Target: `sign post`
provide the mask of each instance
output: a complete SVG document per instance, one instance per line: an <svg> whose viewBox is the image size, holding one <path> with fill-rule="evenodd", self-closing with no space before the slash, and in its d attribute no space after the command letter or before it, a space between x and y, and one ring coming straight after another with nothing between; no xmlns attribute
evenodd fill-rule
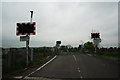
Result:
<svg viewBox="0 0 120 80"><path fill-rule="evenodd" d="M26 35L28 38L26 42L26 47L27 59L27 63L26 61L28 67L29 55L29 44L30 36L28 34ZM32 21L33 11L30 11L31 13L30 23L32 23ZM33 57L32 54L31 57Z"/></svg>
<svg viewBox="0 0 120 80"><path fill-rule="evenodd" d="M28 61L29 49L29 37L30 36L26 35L28 38L26 42L26 55L27 59L26 57L27 61L26 59L26 64L28 67Z"/></svg>
<svg viewBox="0 0 120 80"><path fill-rule="evenodd" d="M33 11L29 11L31 12L31 17L30 22L32 23ZM33 52L31 52L30 57L31 55L30 59L32 62L33 58ZM28 47L29 47L29 46L28 45Z"/></svg>
<svg viewBox="0 0 120 80"><path fill-rule="evenodd" d="M31 61L33 58L33 53L29 54L29 48L30 35L35 35L36 33L35 32L36 26L35 28L36 23L34 22L32 22L33 12L34 11L30 11L31 13L31 15L30 22L26 23L17 23L16 33L17 37L19 35L27 35L25 36L20 36L20 41L26 41L26 66L28 66L29 56L30 54Z"/></svg>
<svg viewBox="0 0 120 80"><path fill-rule="evenodd" d="M97 47L101 41L100 37L100 33L91 33L91 39L93 39L95 51L96 54L97 51Z"/></svg>
<svg viewBox="0 0 120 80"><path fill-rule="evenodd" d="M27 36L20 36L20 41L27 41L29 37Z"/></svg>
<svg viewBox="0 0 120 80"><path fill-rule="evenodd" d="M58 54L60 47L61 41L56 41L56 45L55 48L56 54Z"/></svg>

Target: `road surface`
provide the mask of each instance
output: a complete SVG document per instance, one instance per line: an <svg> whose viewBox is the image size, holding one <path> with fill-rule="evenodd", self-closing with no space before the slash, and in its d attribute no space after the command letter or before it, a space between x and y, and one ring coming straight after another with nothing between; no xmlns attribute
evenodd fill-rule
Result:
<svg viewBox="0 0 120 80"><path fill-rule="evenodd" d="M80 79L87 78L118 78L119 76L119 68L118 63L115 62L98 56L93 56L89 54L73 54L69 55L57 55L57 57L52 61L41 69L39 69L35 71L33 71L29 73L31 75L25 76L24 80L25 79L29 79L31 80L31 78L35 79L40 78L48 78L49 79L41 79L42 80L49 80L50 77L51 78L53 78L50 80L59 79L57 80L64 79L77 79L82 78Z"/></svg>

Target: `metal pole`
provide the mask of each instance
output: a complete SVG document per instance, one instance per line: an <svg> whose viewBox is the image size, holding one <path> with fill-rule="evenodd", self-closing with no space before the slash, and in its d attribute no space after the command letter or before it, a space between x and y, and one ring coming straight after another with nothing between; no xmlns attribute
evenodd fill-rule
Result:
<svg viewBox="0 0 120 80"><path fill-rule="evenodd" d="M29 37L30 36L26 35L28 38L26 42L26 51L27 55L26 53L27 61L26 59L27 63L26 61L26 66L28 66L28 57L29 51L28 53L29 43Z"/></svg>
<svg viewBox="0 0 120 80"><path fill-rule="evenodd" d="M95 47L95 54L97 52L96 49L96 44Z"/></svg>
<svg viewBox="0 0 120 80"><path fill-rule="evenodd" d="M31 61L33 61L33 48L31 48Z"/></svg>
<svg viewBox="0 0 120 80"><path fill-rule="evenodd" d="M84 43L81 39L82 44L81 47L81 53L83 50L84 44L82 43Z"/></svg>
<svg viewBox="0 0 120 80"><path fill-rule="evenodd" d="M29 44L30 36L28 35L26 35L28 38L26 42L26 54L27 52L26 57L27 57L26 64L28 67L29 55ZM32 23L32 21L33 11L30 11L31 13L30 23ZM32 55L31 56L32 58Z"/></svg>
<svg viewBox="0 0 120 80"><path fill-rule="evenodd" d="M31 13L30 23L32 23L33 11L30 11ZM32 50L30 56L32 62L33 59L33 54Z"/></svg>
<svg viewBox="0 0 120 80"><path fill-rule="evenodd" d="M32 23L33 11L29 11L31 12L31 17L30 22Z"/></svg>

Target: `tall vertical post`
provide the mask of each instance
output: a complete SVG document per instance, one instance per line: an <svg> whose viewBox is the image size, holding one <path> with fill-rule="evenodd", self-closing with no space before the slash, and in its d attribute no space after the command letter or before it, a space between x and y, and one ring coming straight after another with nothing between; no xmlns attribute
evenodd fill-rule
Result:
<svg viewBox="0 0 120 80"><path fill-rule="evenodd" d="M31 13L30 23L32 23L33 11L30 11ZM31 51L30 58L31 62L33 59L33 52Z"/></svg>
<svg viewBox="0 0 120 80"><path fill-rule="evenodd" d="M26 57L27 61L26 59L26 64L28 67L29 57L29 44L30 36L28 35L26 35L28 39L27 38L26 45L26 54L27 52ZM31 13L30 23L32 23L32 21L33 11L30 11ZM31 59L33 57L31 53Z"/></svg>
<svg viewBox="0 0 120 80"><path fill-rule="evenodd" d="M81 40L82 45L81 46L81 53L83 50L84 44L82 43L85 43Z"/></svg>
<svg viewBox="0 0 120 80"><path fill-rule="evenodd" d="M97 51L97 47L96 49L97 45L95 45L95 54Z"/></svg>
<svg viewBox="0 0 120 80"><path fill-rule="evenodd" d="M31 16L30 21L32 23L33 11L29 11L31 12Z"/></svg>
<svg viewBox="0 0 120 80"><path fill-rule="evenodd" d="M26 47L26 51L27 55L26 53L26 60L27 58L26 62L26 66L28 66L28 60L29 48L29 37L30 36L26 35L27 36Z"/></svg>

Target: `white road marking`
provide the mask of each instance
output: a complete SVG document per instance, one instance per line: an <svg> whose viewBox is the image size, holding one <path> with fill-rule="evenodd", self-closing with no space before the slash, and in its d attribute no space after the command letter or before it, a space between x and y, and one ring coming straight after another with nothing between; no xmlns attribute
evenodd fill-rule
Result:
<svg viewBox="0 0 120 80"><path fill-rule="evenodd" d="M77 62L77 60L74 54L73 56L75 61Z"/></svg>
<svg viewBox="0 0 120 80"><path fill-rule="evenodd" d="M80 72L80 70L77 71Z"/></svg>
<svg viewBox="0 0 120 80"><path fill-rule="evenodd" d="M24 76L16 76L12 78L20 79Z"/></svg>
<svg viewBox="0 0 120 80"><path fill-rule="evenodd" d="M41 77L25 77L25 79L33 79L31 80L36 79L44 79Z"/></svg>
<svg viewBox="0 0 120 80"><path fill-rule="evenodd" d="M50 79L50 78L38 77L27 77L24 79L28 80L63 80L61 79L51 79L53 78Z"/></svg>
<svg viewBox="0 0 120 80"><path fill-rule="evenodd" d="M87 54L89 56L93 56L91 54Z"/></svg>
<svg viewBox="0 0 120 80"><path fill-rule="evenodd" d="M77 68L78 72L81 72L79 68L80 67Z"/></svg>
<svg viewBox="0 0 120 80"><path fill-rule="evenodd" d="M81 72L79 67L78 66L77 71L80 73ZM74 54L73 56L75 61L77 62L77 60Z"/></svg>
<svg viewBox="0 0 120 80"><path fill-rule="evenodd" d="M79 78L84 78L82 76Z"/></svg>
<svg viewBox="0 0 120 80"><path fill-rule="evenodd" d="M50 60L40 67L26 76L24 78L28 77L29 76L37 71L41 69L51 62L52 61L57 57L57 55L55 56Z"/></svg>

